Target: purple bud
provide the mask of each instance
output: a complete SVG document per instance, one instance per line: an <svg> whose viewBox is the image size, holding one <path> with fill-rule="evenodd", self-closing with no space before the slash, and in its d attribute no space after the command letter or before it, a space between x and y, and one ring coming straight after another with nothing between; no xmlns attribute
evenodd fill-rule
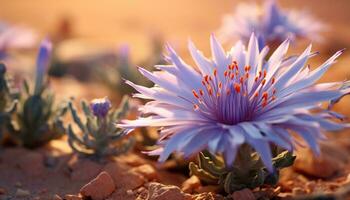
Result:
<svg viewBox="0 0 350 200"><path fill-rule="evenodd" d="M35 93L39 93L42 88L44 76L49 65L52 49L52 44L49 39L45 39L41 42L37 59L37 67L36 78Z"/></svg>
<svg viewBox="0 0 350 200"><path fill-rule="evenodd" d="M98 99L91 100L90 107L93 113L96 117L98 117L105 118L108 113L111 107L111 103L109 99L106 97Z"/></svg>

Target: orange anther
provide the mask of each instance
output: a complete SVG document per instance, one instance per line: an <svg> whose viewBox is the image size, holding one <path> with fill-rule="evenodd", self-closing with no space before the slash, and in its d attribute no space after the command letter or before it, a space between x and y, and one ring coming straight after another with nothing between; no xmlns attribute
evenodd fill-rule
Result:
<svg viewBox="0 0 350 200"><path fill-rule="evenodd" d="M203 90L201 88L199 91L201 96L205 95L204 94Z"/></svg>
<svg viewBox="0 0 350 200"><path fill-rule="evenodd" d="M271 84L274 84L275 82L275 77L272 77L271 82Z"/></svg>
<svg viewBox="0 0 350 200"><path fill-rule="evenodd" d="M199 109L199 106L196 104L195 103L193 107L194 109L195 110Z"/></svg>
<svg viewBox="0 0 350 200"><path fill-rule="evenodd" d="M218 86L221 90L222 86L222 84L223 83L219 82Z"/></svg>
<svg viewBox="0 0 350 200"><path fill-rule="evenodd" d="M255 77L255 80L253 81L257 82L259 78L260 77Z"/></svg>
<svg viewBox="0 0 350 200"><path fill-rule="evenodd" d="M217 69L215 68L213 73L215 77L216 75L217 77Z"/></svg>
<svg viewBox="0 0 350 200"><path fill-rule="evenodd" d="M265 101L268 99L268 93L267 92L263 92L262 97Z"/></svg>
<svg viewBox="0 0 350 200"><path fill-rule="evenodd" d="M266 79L263 79L262 83L260 84L264 85L266 83Z"/></svg>
<svg viewBox="0 0 350 200"><path fill-rule="evenodd" d="M235 83L234 86L235 91L238 93L240 92L241 88L241 86L239 84Z"/></svg>
<svg viewBox="0 0 350 200"><path fill-rule="evenodd" d="M224 72L224 76L227 77L228 73L228 71L226 69Z"/></svg>
<svg viewBox="0 0 350 200"><path fill-rule="evenodd" d="M196 99L197 98L198 100L199 97L195 90L192 90L192 92Z"/></svg>
<svg viewBox="0 0 350 200"><path fill-rule="evenodd" d="M265 69L264 71L263 74L264 72L263 77L265 78L267 73Z"/></svg>

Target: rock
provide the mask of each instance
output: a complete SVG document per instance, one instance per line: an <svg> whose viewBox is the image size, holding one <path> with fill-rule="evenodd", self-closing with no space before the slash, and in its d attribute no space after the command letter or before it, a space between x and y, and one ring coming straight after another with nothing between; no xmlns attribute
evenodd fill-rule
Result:
<svg viewBox="0 0 350 200"><path fill-rule="evenodd" d="M182 188L181 186L182 191L186 192L187 193L193 193L194 190L199 188L201 185L200 179L196 176L194 175L192 176L188 179L182 183Z"/></svg>
<svg viewBox="0 0 350 200"><path fill-rule="evenodd" d="M144 176L146 179L151 180L156 180L158 179L158 175L154 167L148 164L143 164L145 165L142 165L132 169L131 171L138 173Z"/></svg>
<svg viewBox="0 0 350 200"><path fill-rule="evenodd" d="M115 189L115 185L113 180L112 178L107 172L103 171L97 177L87 184L80 189L80 193L85 197L89 197L93 200L102 200L109 196Z"/></svg>
<svg viewBox="0 0 350 200"><path fill-rule="evenodd" d="M117 188L124 189L125 191L129 189L133 190L141 186L145 183L145 179L139 174L135 172L130 171L129 167L120 163L109 163L104 167L103 171L106 171L112 178Z"/></svg>
<svg viewBox="0 0 350 200"><path fill-rule="evenodd" d="M190 200L192 199L191 195L183 193L178 187L174 186L167 186L160 183L153 182L149 184L148 191L147 200Z"/></svg>
<svg viewBox="0 0 350 200"><path fill-rule="evenodd" d="M220 195L211 193L203 193L195 195L194 195L192 199L195 200L224 200L224 197Z"/></svg>
<svg viewBox="0 0 350 200"><path fill-rule="evenodd" d="M325 152L323 152L320 156L320 157L315 156L309 149L304 149L297 151L297 158L294 164L294 169L299 172L303 173L307 175L312 176L319 178L328 178L332 176L341 170L344 166L344 164L336 157Z"/></svg>
<svg viewBox="0 0 350 200"><path fill-rule="evenodd" d="M81 197L77 195L73 195L67 194L66 196L65 194L64 200L82 200L82 197Z"/></svg>
<svg viewBox="0 0 350 200"><path fill-rule="evenodd" d="M246 188L245 189L238 191L234 192L232 195L233 200L256 200L256 199L253 193L250 189Z"/></svg>
<svg viewBox="0 0 350 200"><path fill-rule="evenodd" d="M30 194L30 191L21 189L17 189L15 195L17 197L26 197L30 196L31 192Z"/></svg>
<svg viewBox="0 0 350 200"><path fill-rule="evenodd" d="M68 163L68 164L70 168L72 171L70 176L72 180L77 181L86 181L90 180L95 177L101 172L102 168L103 167L99 164L90 160L86 159L79 159L75 157Z"/></svg>
<svg viewBox="0 0 350 200"><path fill-rule="evenodd" d="M45 172L44 159L43 155L39 153L31 151L27 151L26 153L18 157L18 159L17 166L22 170L29 176L37 176L41 175Z"/></svg>

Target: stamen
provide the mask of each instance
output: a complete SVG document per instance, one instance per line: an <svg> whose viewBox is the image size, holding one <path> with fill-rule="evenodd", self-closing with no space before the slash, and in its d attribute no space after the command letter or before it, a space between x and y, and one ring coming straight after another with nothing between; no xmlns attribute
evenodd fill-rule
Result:
<svg viewBox="0 0 350 200"><path fill-rule="evenodd" d="M203 90L201 88L199 91L201 96L205 95L204 94Z"/></svg>
<svg viewBox="0 0 350 200"><path fill-rule="evenodd" d="M235 83L234 86L235 91L238 93L240 93L241 87L239 84Z"/></svg>
<svg viewBox="0 0 350 200"><path fill-rule="evenodd" d="M261 85L262 83L262 87L266 82L266 79L263 79Z"/></svg>
<svg viewBox="0 0 350 200"><path fill-rule="evenodd" d="M265 102L268 98L268 93L267 92L263 92L262 97L263 100L264 98Z"/></svg>
<svg viewBox="0 0 350 200"><path fill-rule="evenodd" d="M195 109L193 110L198 110L199 108L200 107L196 104L194 104L193 108Z"/></svg>
<svg viewBox="0 0 350 200"><path fill-rule="evenodd" d="M192 92L195 97L195 98L199 99L199 97L195 90L192 90Z"/></svg>
<svg viewBox="0 0 350 200"><path fill-rule="evenodd" d="M272 77L271 84L274 84L275 82L275 77Z"/></svg>
<svg viewBox="0 0 350 200"><path fill-rule="evenodd" d="M217 69L215 68L213 73L216 78L217 75Z"/></svg>

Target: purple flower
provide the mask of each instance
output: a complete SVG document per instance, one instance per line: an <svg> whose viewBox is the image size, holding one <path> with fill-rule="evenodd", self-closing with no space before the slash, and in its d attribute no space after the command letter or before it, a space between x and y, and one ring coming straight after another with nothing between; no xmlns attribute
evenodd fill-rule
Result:
<svg viewBox="0 0 350 200"><path fill-rule="evenodd" d="M247 43L252 32L253 32L258 36L260 47L265 46L262 44L270 44L276 43L278 44L288 38L293 41L297 38L305 38L315 40L320 40L319 32L326 27L323 24L313 18L308 12L292 10L286 11L280 9L275 0L267 0L263 6L259 6L255 4L247 4L245 3L239 4L235 12L230 15L226 15L223 19L223 23L219 31L222 39L226 41L235 41L237 38L242 40Z"/></svg>
<svg viewBox="0 0 350 200"><path fill-rule="evenodd" d="M285 58L289 45L289 40L285 41L266 59L269 50L267 46L260 51L257 38L252 34L247 48L238 41L227 54L213 35L210 40L212 56L212 60L207 58L189 41L189 50L198 70L185 63L170 46L167 47L169 54L167 59L171 64L155 66L160 70L152 73L140 67L139 71L155 84L153 88L147 88L128 81L126 82L138 91L134 96L139 98L151 100L140 109L145 115L136 120L123 120L118 126L128 130L143 126L162 127L159 142L160 148L149 153L153 155L160 155L160 161L165 161L172 152L178 152L188 157L206 149L212 153L223 155L227 166L232 165L239 147L245 143L249 144L258 152L268 169L272 171L270 144L274 144L291 151L300 143L295 140L291 133L299 135L315 153L319 153L318 140L324 138L323 131L331 131L343 129L348 124L340 124L330 120L333 115L321 107L320 103L335 99L349 92L349 89L341 90L342 82L323 83L315 84L335 61L342 51L338 52L319 67L311 71L306 64L309 58L315 55L311 50L311 45L299 56Z"/></svg>
<svg viewBox="0 0 350 200"><path fill-rule="evenodd" d="M107 115L111 107L111 103L109 99L106 97L98 99L91 100L90 107L92 111L95 116L101 118L105 118Z"/></svg>

